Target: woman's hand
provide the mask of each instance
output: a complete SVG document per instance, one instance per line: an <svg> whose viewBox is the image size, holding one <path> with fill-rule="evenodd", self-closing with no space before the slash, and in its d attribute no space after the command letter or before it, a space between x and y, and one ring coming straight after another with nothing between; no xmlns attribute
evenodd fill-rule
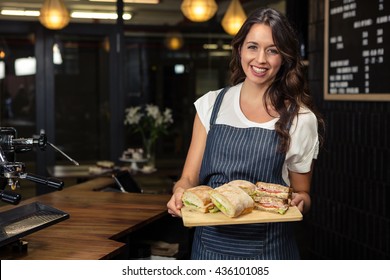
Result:
<svg viewBox="0 0 390 280"><path fill-rule="evenodd" d="M171 198L167 203L168 213L172 215L172 217L182 217L181 213L181 209L183 206L182 199L181 199L183 194L185 190L184 188L183 188L180 187L176 188Z"/></svg>
<svg viewBox="0 0 390 280"><path fill-rule="evenodd" d="M310 187L311 180L312 176L312 168L310 172L304 173L298 173L289 171L289 175L291 186L293 189L291 204L292 206L296 206L303 215L308 212L311 206ZM313 163L312 166L313 169Z"/></svg>
<svg viewBox="0 0 390 280"><path fill-rule="evenodd" d="M301 213L305 213L309 210L311 202L310 204L310 200L311 201L309 194L305 192L293 192L292 195L291 206L296 206Z"/></svg>

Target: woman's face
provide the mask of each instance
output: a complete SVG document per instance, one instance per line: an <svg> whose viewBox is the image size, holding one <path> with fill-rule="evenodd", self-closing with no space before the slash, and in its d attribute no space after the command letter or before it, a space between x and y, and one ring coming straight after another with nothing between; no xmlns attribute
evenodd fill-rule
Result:
<svg viewBox="0 0 390 280"><path fill-rule="evenodd" d="M246 80L254 83L259 86L269 86L275 78L282 64L282 57L275 45L273 40L271 28L267 25L263 24L254 24L247 35L240 50L241 60L241 64L246 76Z"/></svg>

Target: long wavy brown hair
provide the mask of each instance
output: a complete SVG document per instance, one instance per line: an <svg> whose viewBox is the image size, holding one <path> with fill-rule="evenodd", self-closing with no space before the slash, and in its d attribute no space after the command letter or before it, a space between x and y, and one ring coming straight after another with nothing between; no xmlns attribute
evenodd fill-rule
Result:
<svg viewBox="0 0 390 280"><path fill-rule="evenodd" d="M269 8L261 8L254 11L247 19L232 41L232 58L230 62L231 75L230 80L231 84L235 85L245 80L246 76L241 65L240 50L249 31L254 24L265 24L271 27L273 39L276 47L282 56L282 65L274 80L265 93L263 99L265 106L269 101L279 114L280 118L275 125L275 129L278 134L280 141L279 151L285 152L288 150L290 142L289 125L298 113L301 106L309 108L316 116L318 121L319 138L321 145L323 141L324 121L321 115L315 107L311 96L309 90L305 76L305 67L300 52L298 37L295 30L284 15L273 9Z"/></svg>

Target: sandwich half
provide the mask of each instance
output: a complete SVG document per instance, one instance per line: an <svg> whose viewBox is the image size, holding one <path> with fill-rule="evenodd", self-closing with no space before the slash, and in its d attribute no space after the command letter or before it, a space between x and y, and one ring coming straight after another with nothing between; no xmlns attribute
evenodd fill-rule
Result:
<svg viewBox="0 0 390 280"><path fill-rule="evenodd" d="M192 188L187 189L183 194L182 199L183 204L190 209L193 210L205 213L210 212L215 212L215 208L213 203L212 202L210 197L210 193L213 189L209 186L204 185L200 185Z"/></svg>
<svg viewBox="0 0 390 280"><path fill-rule="evenodd" d="M223 185L218 187L211 191L210 195L212 203L222 212L227 216L232 218L244 214L252 212L254 205L254 201L244 190L239 187L228 184Z"/></svg>
<svg viewBox="0 0 390 280"><path fill-rule="evenodd" d="M255 209L270 212L282 214L282 215L286 213L286 212L289 208L288 200L276 197L270 196L261 196L255 198Z"/></svg>
<svg viewBox="0 0 390 280"><path fill-rule="evenodd" d="M262 182L256 182L256 188L255 195L252 197L255 201L255 209L261 210L274 213L285 214L289 207L289 201L291 198L292 188L285 186L277 184L268 183Z"/></svg>
<svg viewBox="0 0 390 280"><path fill-rule="evenodd" d="M230 181L228 184L233 186L237 186L244 190L247 194L251 196L254 195L256 189L256 185L251 182L244 180L232 180L234 181Z"/></svg>
<svg viewBox="0 0 390 280"><path fill-rule="evenodd" d="M255 196L271 196L280 198L284 199L288 199L291 198L292 188L288 187L282 185L269 183L262 182L258 182L257 181L256 186Z"/></svg>

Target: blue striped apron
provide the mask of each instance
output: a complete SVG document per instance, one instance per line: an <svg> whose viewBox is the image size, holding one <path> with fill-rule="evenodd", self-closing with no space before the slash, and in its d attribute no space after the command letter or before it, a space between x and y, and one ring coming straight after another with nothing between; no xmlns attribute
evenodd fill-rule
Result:
<svg viewBox="0 0 390 280"><path fill-rule="evenodd" d="M224 88L217 97L210 120L210 129L208 133L205 150L200 173L200 183L208 185L214 188L233 180L240 179L252 182L263 181L286 185L282 177L282 169L286 154L277 151L279 141L276 131L257 127L243 128L238 128L227 125L215 123L223 98L228 88ZM197 227L195 231L191 259L299 259L299 252L294 237L291 223L260 223L253 224L218 226Z"/></svg>

